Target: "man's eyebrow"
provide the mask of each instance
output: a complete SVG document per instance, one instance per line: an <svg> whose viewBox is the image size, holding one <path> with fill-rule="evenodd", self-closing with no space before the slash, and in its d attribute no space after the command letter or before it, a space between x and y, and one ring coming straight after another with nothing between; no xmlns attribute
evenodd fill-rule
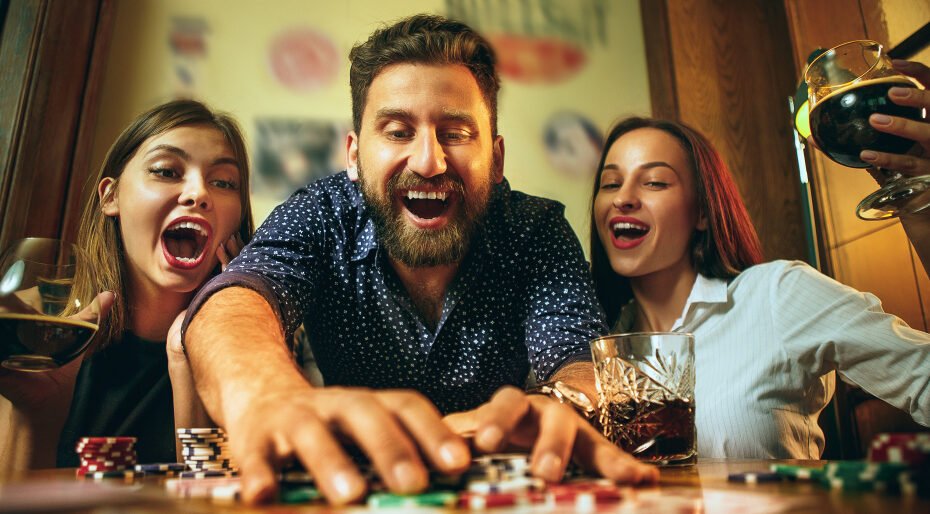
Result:
<svg viewBox="0 0 930 514"><path fill-rule="evenodd" d="M474 116L468 112L456 110L443 110L440 115L441 121L446 122L450 121L463 123L472 126L477 126L477 122ZM379 120L396 119L408 121L414 119L414 115L405 109L393 108L382 108L375 112L375 119Z"/></svg>
<svg viewBox="0 0 930 514"><path fill-rule="evenodd" d="M403 109L391 108L383 108L376 111L375 116L376 120L393 119L401 119L408 120L413 118L412 114L408 111Z"/></svg>
<svg viewBox="0 0 930 514"><path fill-rule="evenodd" d="M443 121L455 121L473 126L477 126L476 118L468 112L453 110L443 110L442 117Z"/></svg>

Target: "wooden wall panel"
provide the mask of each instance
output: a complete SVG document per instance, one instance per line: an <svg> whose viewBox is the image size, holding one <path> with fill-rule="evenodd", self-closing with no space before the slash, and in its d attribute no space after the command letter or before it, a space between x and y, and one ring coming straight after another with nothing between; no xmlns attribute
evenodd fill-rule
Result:
<svg viewBox="0 0 930 514"><path fill-rule="evenodd" d="M15 112L5 130L9 131L1 149L5 173L0 208L3 215L0 225L0 245L7 245L11 240L30 235L52 237L60 236L72 180L83 185L88 170L71 170L75 147L89 76L89 66L97 30L102 1L47 0L43 1L12 0L9 7L9 14L20 12L30 14L32 19L7 16L6 25L13 32L29 33L29 45L21 44L14 50L5 44L10 33L5 30L1 61L5 64L11 60L4 54L14 51L19 55L10 68L4 67L4 81L8 81L3 90L4 113Z"/></svg>
<svg viewBox="0 0 930 514"><path fill-rule="evenodd" d="M787 98L795 91L797 75L792 59L784 8L781 4L764 0L733 2L718 0L691 0L666 2L675 88L680 119L704 132L721 152L732 171L761 238L766 258L804 259L806 255L799 182Z"/></svg>

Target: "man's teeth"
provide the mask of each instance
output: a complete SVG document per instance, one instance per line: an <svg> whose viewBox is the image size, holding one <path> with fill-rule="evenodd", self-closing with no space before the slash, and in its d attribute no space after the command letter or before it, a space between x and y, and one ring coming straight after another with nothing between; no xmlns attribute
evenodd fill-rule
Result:
<svg viewBox="0 0 930 514"><path fill-rule="evenodd" d="M408 190L406 196L409 199L423 199L438 200L445 201L448 196L448 192L441 192L431 191L429 192Z"/></svg>
<svg viewBox="0 0 930 514"><path fill-rule="evenodd" d="M613 225L612 228L614 231L625 230L634 230L647 231L649 227L642 225L625 222L621 222Z"/></svg>
<svg viewBox="0 0 930 514"><path fill-rule="evenodd" d="M199 224L195 222L186 221L175 224L169 227L169 230L190 229L198 231L200 235L206 237L207 233L205 229Z"/></svg>

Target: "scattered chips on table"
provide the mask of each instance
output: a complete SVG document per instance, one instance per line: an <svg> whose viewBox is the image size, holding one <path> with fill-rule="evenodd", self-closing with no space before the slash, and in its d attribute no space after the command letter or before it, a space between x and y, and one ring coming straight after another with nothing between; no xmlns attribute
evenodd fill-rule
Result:
<svg viewBox="0 0 930 514"><path fill-rule="evenodd" d="M778 464L770 466L772 473L778 476L798 480L809 480L831 489L841 491L869 492L876 491L930 497L930 433L887 433L877 435L870 445L868 460L862 461L832 461L819 468ZM729 480L751 483L751 479L738 476L752 473L730 475ZM757 481L759 476L768 475L761 473L755 473Z"/></svg>

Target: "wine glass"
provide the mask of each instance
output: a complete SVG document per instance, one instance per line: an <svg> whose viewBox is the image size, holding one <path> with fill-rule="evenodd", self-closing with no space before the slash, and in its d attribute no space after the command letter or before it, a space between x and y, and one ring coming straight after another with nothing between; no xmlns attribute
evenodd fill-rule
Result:
<svg viewBox="0 0 930 514"><path fill-rule="evenodd" d="M71 295L79 254L77 247L57 239L27 238L14 242L0 257L0 364L5 368L22 371L46 371L65 365L86 350L98 328L99 317Z"/></svg>
<svg viewBox="0 0 930 514"><path fill-rule="evenodd" d="M926 110L893 104L886 94L891 87L910 87L923 89L922 85L909 77L895 71L881 44L870 40L858 40L844 43L825 52L812 61L804 74L809 91L811 133L818 147L832 160L844 166L855 168L866 168L871 166L859 158L860 152L865 149L897 154L904 153L916 143L912 140L878 131L870 126L868 119L871 114L876 113L916 120L926 120ZM857 207L857 217L866 220L881 220L919 211L930 206L930 176L906 177L895 171L881 169L881 173L890 178L885 185L862 200Z"/></svg>

